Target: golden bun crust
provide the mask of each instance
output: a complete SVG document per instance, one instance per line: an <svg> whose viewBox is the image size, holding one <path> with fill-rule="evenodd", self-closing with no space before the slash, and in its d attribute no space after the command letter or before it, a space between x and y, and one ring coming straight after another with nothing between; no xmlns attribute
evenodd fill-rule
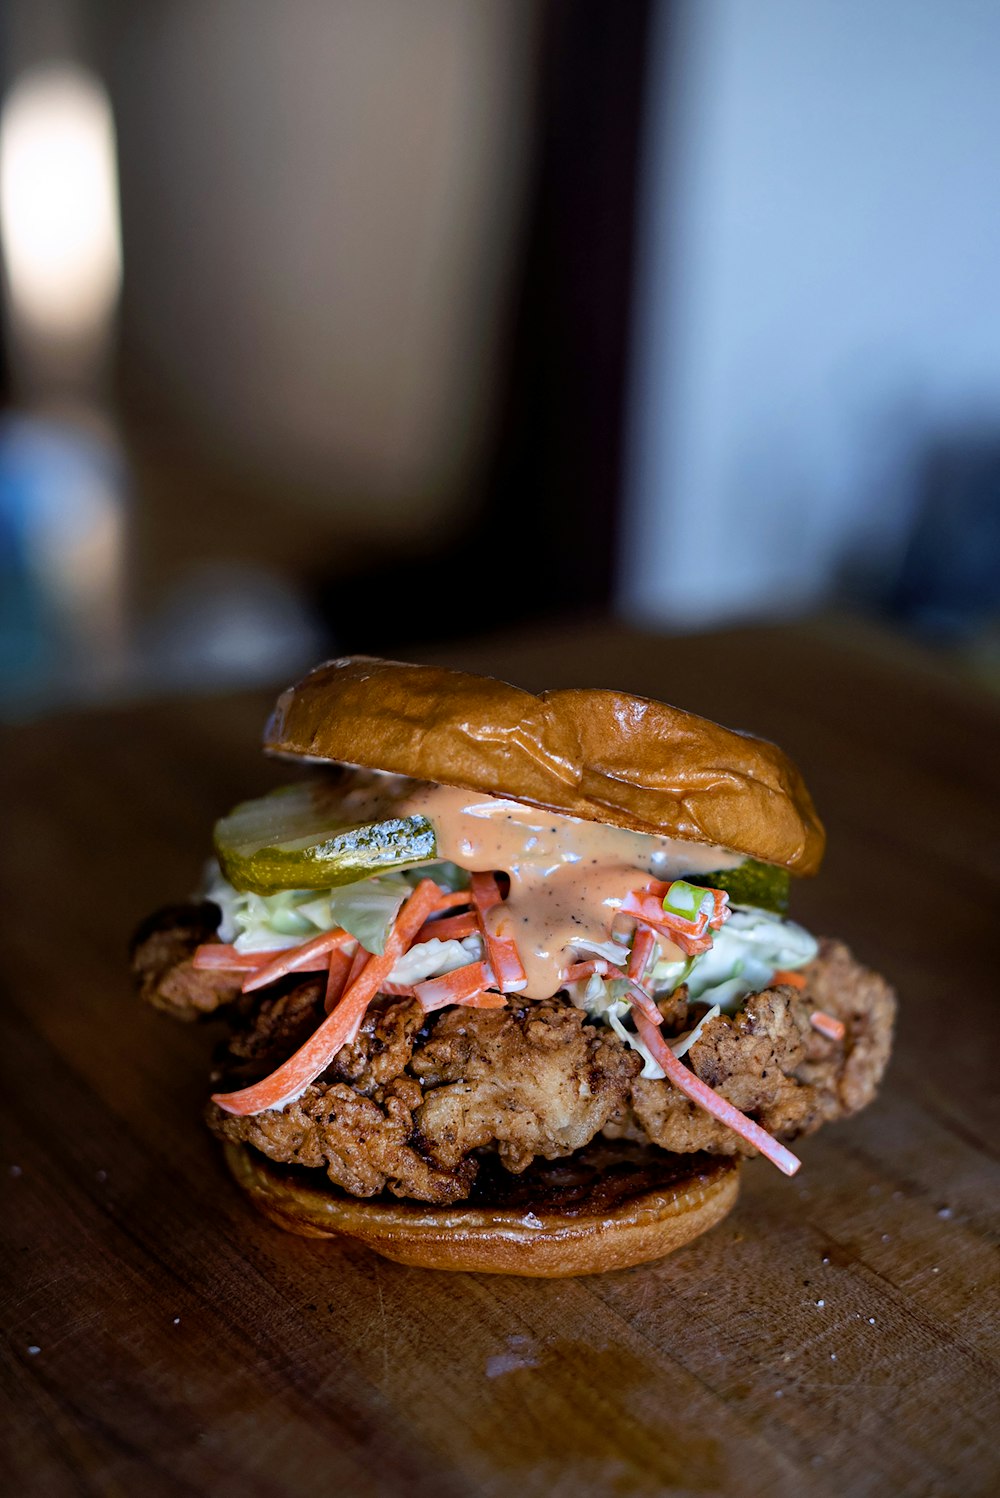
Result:
<svg viewBox="0 0 1000 1498"><path fill-rule="evenodd" d="M807 875L817 871L826 837L800 774L788 757L770 742L725 728L675 707L615 690L561 690L533 694L495 679L446 669L353 656L322 664L280 697L264 735L268 751L359 765L518 800L567 815L726 848Z"/></svg>
<svg viewBox="0 0 1000 1498"><path fill-rule="evenodd" d="M452 1206L432 1206L416 1202L359 1200L275 1165L249 1146L227 1142L224 1147L227 1164L237 1183L259 1211L278 1226L302 1236L359 1242L387 1259L423 1268L555 1278L626 1268L664 1256L716 1225L735 1205L739 1188L739 1162L731 1157L661 1155L660 1166L639 1172L630 1191L603 1189L613 1182L613 1169L567 1204L543 1189L515 1205L458 1203ZM566 1171L564 1162L553 1162L553 1169Z"/></svg>

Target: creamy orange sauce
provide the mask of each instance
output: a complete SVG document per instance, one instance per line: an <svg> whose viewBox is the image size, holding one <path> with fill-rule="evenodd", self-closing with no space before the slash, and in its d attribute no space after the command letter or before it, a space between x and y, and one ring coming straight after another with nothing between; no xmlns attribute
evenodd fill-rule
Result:
<svg viewBox="0 0 1000 1498"><path fill-rule="evenodd" d="M517 802L447 786L393 778L392 785L373 783L350 792L351 811L362 819L385 810L388 796L393 816L424 815L434 827L439 856L472 872L504 871L511 881L508 899L488 916L495 934L514 938L527 978L526 997L546 998L560 989L560 973L576 959L575 946L578 941L609 941L622 899L651 875L662 880L739 865L743 857L718 847L642 833L545 811ZM680 950L663 941L662 956L667 960L683 960Z"/></svg>

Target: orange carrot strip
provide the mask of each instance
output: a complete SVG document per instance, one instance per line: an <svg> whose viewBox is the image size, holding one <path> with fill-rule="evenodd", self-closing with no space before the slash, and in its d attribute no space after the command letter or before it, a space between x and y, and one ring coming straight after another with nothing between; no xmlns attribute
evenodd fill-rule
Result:
<svg viewBox="0 0 1000 1498"><path fill-rule="evenodd" d="M442 940L460 939L476 933L480 930L476 915L472 911L440 919L434 919L424 925L416 935L414 946L435 938Z"/></svg>
<svg viewBox="0 0 1000 1498"><path fill-rule="evenodd" d="M507 1003L506 996L494 990L483 989L477 992L456 1000L443 997L428 1008L425 1005L425 1012L429 1013L453 1005L460 1007L469 1007L487 1009L506 1007Z"/></svg>
<svg viewBox="0 0 1000 1498"><path fill-rule="evenodd" d="M712 943L710 930L719 929L729 917L728 897L725 892L707 889L704 893L712 895L714 904L713 915L701 914L694 920L689 920L663 908L663 901L670 888L670 884L651 880L642 890L629 891L619 908L622 914L629 915L669 938L688 955L697 955L711 949Z"/></svg>
<svg viewBox="0 0 1000 1498"><path fill-rule="evenodd" d="M591 959L575 963L560 972L560 981L564 983L579 981L596 973L601 976L607 976L612 969L612 965L605 959Z"/></svg>
<svg viewBox="0 0 1000 1498"><path fill-rule="evenodd" d="M226 1111L243 1116L282 1107L300 1095L311 1082L327 1068L340 1049L356 1035L368 1005L412 941L440 893L433 881L426 879L421 881L403 905L389 934L384 955L369 957L360 973L346 989L339 1003L307 1041L286 1061L267 1077L257 1083L233 1093L213 1095L213 1100Z"/></svg>
<svg viewBox="0 0 1000 1498"><path fill-rule="evenodd" d="M725 924L731 914L728 895L725 891L705 886L702 891L702 900L707 895L712 897L713 906L711 914L701 911L693 918L684 917L666 908L664 904L674 881L662 881L650 880L642 889L631 891L622 907L623 913L635 914L629 907L632 902L647 903L651 916L678 931L693 937L703 937L707 928L718 929Z"/></svg>
<svg viewBox="0 0 1000 1498"><path fill-rule="evenodd" d="M846 1027L842 1021L822 1011L815 1011L810 1016L810 1022L814 1029L833 1041L843 1041L846 1034Z"/></svg>
<svg viewBox="0 0 1000 1498"><path fill-rule="evenodd" d="M657 1026L662 1025L662 1016L650 994L635 980L629 978L627 972L611 966L610 970L613 975L629 982L632 998L633 1007L638 1009L646 1018L650 1025Z"/></svg>
<svg viewBox="0 0 1000 1498"><path fill-rule="evenodd" d="M709 923L703 921L699 934L696 924L674 916L669 912L663 910L661 900L649 891L632 891L627 895L620 908L620 914L628 915L674 943L688 956L697 955L711 949L713 940L707 929Z"/></svg>
<svg viewBox="0 0 1000 1498"><path fill-rule="evenodd" d="M282 952L271 961L262 965L243 983L243 992L249 992L264 986L294 971L307 970L315 958L322 956L324 960L316 965L320 971L328 966L326 956L334 948L344 946L356 940L348 932L338 929L320 934L299 946Z"/></svg>
<svg viewBox="0 0 1000 1498"><path fill-rule="evenodd" d="M342 998L348 994L353 986L363 975L374 958L359 944L354 954L343 992ZM352 1029L347 1033L344 1043L349 1045L355 1039L363 1021L369 1000L356 1010L356 1018ZM375 975L369 975L371 980Z"/></svg>
<svg viewBox="0 0 1000 1498"><path fill-rule="evenodd" d="M694 938L703 937L709 923L707 915L699 913L695 918L684 917L664 908L663 901L668 895L671 886L669 882L651 881L643 889L631 891L627 894L620 909L623 914L642 915L671 929Z"/></svg>
<svg viewBox="0 0 1000 1498"><path fill-rule="evenodd" d="M805 976L800 972L792 970L775 970L772 981L778 984L789 985L799 989L805 988L807 981Z"/></svg>
<svg viewBox="0 0 1000 1498"><path fill-rule="evenodd" d="M480 961L462 967L442 976L424 981L415 985L414 993L423 1008L428 1011L464 1001L490 987L497 986L494 974L487 963Z"/></svg>
<svg viewBox="0 0 1000 1498"><path fill-rule="evenodd" d="M628 973L605 959L598 958L572 965L560 973L560 981L565 983L579 980L595 973L601 976L618 978L628 983L631 992L633 1004L643 1012L652 1025L662 1025L662 1017L652 997L635 979L630 977Z"/></svg>
<svg viewBox="0 0 1000 1498"><path fill-rule="evenodd" d="M196 949L192 960L194 968L201 970L253 970L283 955L280 950L273 950L253 952L239 952L231 945L215 942L201 945ZM325 965L325 962L317 962L317 969Z"/></svg>
<svg viewBox="0 0 1000 1498"><path fill-rule="evenodd" d="M336 1007L349 984L359 974L367 960L367 955L361 947L357 946L352 954L345 948L333 948L329 954L329 964L325 998L325 1009L328 1014Z"/></svg>
<svg viewBox="0 0 1000 1498"><path fill-rule="evenodd" d="M490 912L503 903L498 884L492 873L474 873L471 877L471 892L480 928L487 950L488 959L502 992L520 992L527 986L527 979L513 938L492 932L487 918Z"/></svg>
<svg viewBox="0 0 1000 1498"><path fill-rule="evenodd" d="M435 885L438 893L438 898L432 909L432 913L472 904L472 898L469 890L449 891Z"/></svg>
<svg viewBox="0 0 1000 1498"><path fill-rule="evenodd" d="M392 997L414 997L414 989L413 985L389 982L387 981L382 983L379 991L382 995L386 995Z"/></svg>
<svg viewBox="0 0 1000 1498"><path fill-rule="evenodd" d="M632 979L641 982L656 944L656 935L649 927L642 927L636 930L631 953L627 967L627 974Z"/></svg>
<svg viewBox="0 0 1000 1498"><path fill-rule="evenodd" d="M801 1162L796 1156L702 1081L675 1055L659 1030L640 1012L635 1012L635 1021L639 1036L662 1068L670 1082L688 1099L717 1119L750 1144L787 1175L791 1176L800 1168Z"/></svg>

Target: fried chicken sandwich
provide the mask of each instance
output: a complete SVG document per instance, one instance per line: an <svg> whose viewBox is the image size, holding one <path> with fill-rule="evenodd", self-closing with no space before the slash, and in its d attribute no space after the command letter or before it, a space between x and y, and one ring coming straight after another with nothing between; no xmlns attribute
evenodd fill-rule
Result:
<svg viewBox="0 0 1000 1498"><path fill-rule="evenodd" d="M666 1253L720 1221L736 1200L740 1160L759 1152L788 1175L799 1167L788 1143L870 1102L888 1059L894 1011L892 990L836 940L818 940L787 918L790 876L816 872L825 834L798 771L776 746L651 700L608 689L529 693L495 680L447 670L352 656L322 665L281 696L265 732L265 749L307 768L292 785L237 807L218 823L202 901L158 912L135 934L132 963L143 997L180 1018L214 1015L227 1023L207 1117L238 1183L269 1218L300 1234L358 1239L391 1259L432 1267L543 1275L578 1274L639 1263Z"/></svg>

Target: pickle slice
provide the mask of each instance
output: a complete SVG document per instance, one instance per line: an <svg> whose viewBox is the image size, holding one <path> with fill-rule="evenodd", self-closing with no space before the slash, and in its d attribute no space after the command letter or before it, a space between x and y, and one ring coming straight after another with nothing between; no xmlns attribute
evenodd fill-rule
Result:
<svg viewBox="0 0 1000 1498"><path fill-rule="evenodd" d="M689 874L684 876L687 882L699 886L716 888L728 892L731 905L751 905L784 916L789 910L790 876L787 870L752 859L748 859L737 867L704 874Z"/></svg>
<svg viewBox="0 0 1000 1498"><path fill-rule="evenodd" d="M241 804L214 826L214 845L224 877L237 889L267 896L283 889L326 889L435 859L437 851L434 828L425 816L384 816L358 824L345 815L342 788L320 781L308 781Z"/></svg>

